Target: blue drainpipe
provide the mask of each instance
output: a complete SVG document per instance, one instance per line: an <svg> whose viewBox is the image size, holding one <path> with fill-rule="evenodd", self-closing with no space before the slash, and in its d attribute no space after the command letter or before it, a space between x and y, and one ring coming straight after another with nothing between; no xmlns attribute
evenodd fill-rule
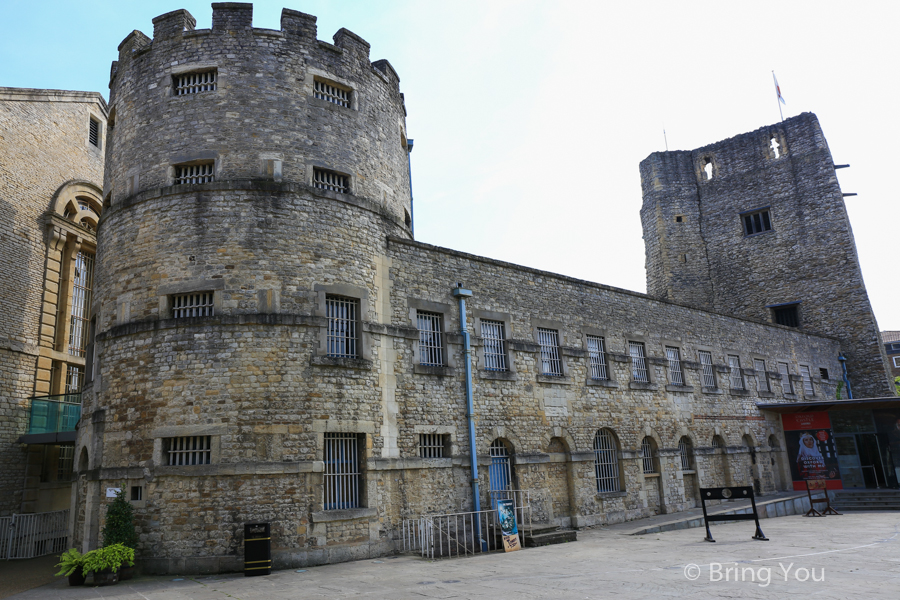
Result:
<svg viewBox="0 0 900 600"><path fill-rule="evenodd" d="M838 358L841 364L842 370L843 381L845 385L847 392L848 399L853 399L853 397L848 376L846 364L846 357L841 353Z"/></svg>
<svg viewBox="0 0 900 600"><path fill-rule="evenodd" d="M472 384L471 359L471 350L469 333L467 327L467 321L465 299L473 295L471 290L462 288L462 284L458 283L456 289L452 290L452 295L458 299L460 316L460 333L463 338L464 348L465 378L466 406L468 429L470 459L472 476L471 483L474 511L481 511L480 502L475 432Z"/></svg>

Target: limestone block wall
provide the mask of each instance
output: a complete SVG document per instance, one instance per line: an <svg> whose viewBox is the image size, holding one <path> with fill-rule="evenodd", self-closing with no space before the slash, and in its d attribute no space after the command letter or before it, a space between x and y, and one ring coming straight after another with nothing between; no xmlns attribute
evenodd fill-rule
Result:
<svg viewBox="0 0 900 600"><path fill-rule="evenodd" d="M878 340L878 330L862 278L855 243L829 148L815 114L805 113L785 121L688 152L654 153L640 164L645 201L641 212L647 251L648 294L751 319L772 323L771 305L799 303L800 326L805 330L841 338L855 397L894 396L886 375L886 358ZM772 231L745 236L740 213L766 208L770 214Z"/></svg>

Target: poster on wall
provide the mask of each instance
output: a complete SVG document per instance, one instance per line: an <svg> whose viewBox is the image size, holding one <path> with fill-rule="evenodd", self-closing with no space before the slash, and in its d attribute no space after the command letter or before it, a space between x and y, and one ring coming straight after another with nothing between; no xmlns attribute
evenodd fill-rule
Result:
<svg viewBox="0 0 900 600"><path fill-rule="evenodd" d="M521 548L519 540L514 501L510 499L506 500L497 500L497 506L498 518L500 525L505 552L517 551Z"/></svg>
<svg viewBox="0 0 900 600"><path fill-rule="evenodd" d="M806 490L806 479L826 479L827 489L842 489L836 446L828 412L811 412L805 413L782 414L782 421L794 490Z"/></svg>

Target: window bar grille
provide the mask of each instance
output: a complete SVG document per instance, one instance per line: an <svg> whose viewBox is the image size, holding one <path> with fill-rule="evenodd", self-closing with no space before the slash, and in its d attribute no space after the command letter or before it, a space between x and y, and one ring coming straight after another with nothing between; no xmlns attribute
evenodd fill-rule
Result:
<svg viewBox="0 0 900 600"><path fill-rule="evenodd" d="M59 445L58 450L57 479L59 481L65 481L70 480L73 472L74 454L74 445Z"/></svg>
<svg viewBox="0 0 900 600"><path fill-rule="evenodd" d="M444 455L444 438L443 434L419 434L419 454L421 458L442 458Z"/></svg>
<svg viewBox="0 0 900 600"><path fill-rule="evenodd" d="M730 384L732 389L739 390L745 390L745 385L740 365L740 360L738 356L734 355L728 355L728 359L730 371Z"/></svg>
<svg viewBox="0 0 900 600"><path fill-rule="evenodd" d="M357 322L358 300L341 297L326 297L326 314L328 322L327 341L327 355L332 357L347 358L357 358Z"/></svg>
<svg viewBox="0 0 900 600"><path fill-rule="evenodd" d="M173 317L177 319L182 318L212 316L214 307L213 292L204 292L202 293L179 295L173 297Z"/></svg>
<svg viewBox="0 0 900 600"><path fill-rule="evenodd" d="M511 472L509 451L505 445L500 439L496 439L492 443L489 450L491 460L489 476L490 491L505 491L511 487Z"/></svg>
<svg viewBox="0 0 900 600"><path fill-rule="evenodd" d="M558 331L549 329L538 328L538 338L541 351L542 370L542 374L553 376L561 376L562 372L561 363L559 355L559 342Z"/></svg>
<svg viewBox="0 0 900 600"><path fill-rule="evenodd" d="M76 256L76 260L72 294L71 311L71 319L68 348L69 354L81 357L85 356L85 350L87 342L89 324L88 313L90 309L92 294L94 259L93 255L79 251Z"/></svg>
<svg viewBox="0 0 900 600"><path fill-rule="evenodd" d="M703 387L713 389L717 388L717 383L715 374L712 363L711 353L708 351L699 351L698 354L702 368L702 381Z"/></svg>
<svg viewBox="0 0 900 600"><path fill-rule="evenodd" d="M84 371L83 367L72 365L66 365L65 394L77 394L81 392L84 376Z"/></svg>
<svg viewBox="0 0 900 600"><path fill-rule="evenodd" d="M669 381L671 385L684 386L684 380L680 357L680 350L676 347L666 347L666 352L668 363Z"/></svg>
<svg viewBox="0 0 900 600"><path fill-rule="evenodd" d="M211 460L211 436L186 436L182 437L169 438L168 461L168 466L180 466L210 464Z"/></svg>
<svg viewBox="0 0 900 600"><path fill-rule="evenodd" d="M314 169L314 187L317 188L342 193L348 192L347 177L333 172L320 169Z"/></svg>
<svg viewBox="0 0 900 600"><path fill-rule="evenodd" d="M692 470L692 451L691 444L683 437L679 442L678 448L681 461L681 466L683 471Z"/></svg>
<svg viewBox="0 0 900 600"><path fill-rule="evenodd" d="M803 382L804 392L805 396L814 396L814 390L810 371L808 366L800 365L800 372Z"/></svg>
<svg viewBox="0 0 900 600"><path fill-rule="evenodd" d="M314 83L314 97L320 99L325 100L343 107L350 107L350 92L324 82L316 80Z"/></svg>
<svg viewBox="0 0 900 600"><path fill-rule="evenodd" d="M645 437L642 442L641 447L641 454L643 470L643 473L647 474L651 474L656 472L654 465L652 445L651 439L649 437Z"/></svg>
<svg viewBox="0 0 900 600"><path fill-rule="evenodd" d="M202 163L200 164L175 166L176 172L174 183L175 185L192 184L200 184L214 182L214 163Z"/></svg>
<svg viewBox="0 0 900 600"><path fill-rule="evenodd" d="M603 337L588 335L587 340L590 364L590 375L592 379L599 380L609 380L606 358L605 341Z"/></svg>
<svg viewBox="0 0 900 600"><path fill-rule="evenodd" d="M598 492L619 492L619 476L617 450L615 441L609 431L604 429L599 431L594 437L595 470Z"/></svg>
<svg viewBox="0 0 900 600"><path fill-rule="evenodd" d="M632 369L633 381L647 383L649 382L647 366L646 362L644 344L640 342L633 342L629 341L629 351L632 363Z"/></svg>
<svg viewBox="0 0 900 600"><path fill-rule="evenodd" d="M765 360L755 359L754 362L754 369L756 372L757 385L758 391L771 392L771 390L766 372Z"/></svg>
<svg viewBox="0 0 900 600"><path fill-rule="evenodd" d="M419 332L419 342L420 364L428 366L444 366L443 356L442 333L441 323L442 315L437 313L417 312L417 324Z"/></svg>
<svg viewBox="0 0 900 600"><path fill-rule="evenodd" d="M208 71L204 72L186 74L176 76L175 93L176 96L194 94L207 91L215 91L217 88L217 71Z"/></svg>
<svg viewBox="0 0 900 600"><path fill-rule="evenodd" d="M90 143L96 147L100 146L100 123L92 118L89 121L89 139Z"/></svg>
<svg viewBox="0 0 900 600"><path fill-rule="evenodd" d="M782 382L783 393L788 394L794 394L793 384L790 378L789 367L787 363L778 363L778 368L782 378L781 380Z"/></svg>
<svg viewBox="0 0 900 600"><path fill-rule="evenodd" d="M325 433L325 487L324 510L331 510L360 508L360 481L361 477L359 455L359 435L344 433Z"/></svg>
<svg viewBox="0 0 900 600"><path fill-rule="evenodd" d="M505 326L503 322L495 321L481 320L481 332L483 340L484 348L485 369L489 371L508 371L505 334Z"/></svg>
<svg viewBox="0 0 900 600"><path fill-rule="evenodd" d="M721 437L717 435L713 437L712 443L712 447L715 448L724 448L725 446L723 441Z"/></svg>

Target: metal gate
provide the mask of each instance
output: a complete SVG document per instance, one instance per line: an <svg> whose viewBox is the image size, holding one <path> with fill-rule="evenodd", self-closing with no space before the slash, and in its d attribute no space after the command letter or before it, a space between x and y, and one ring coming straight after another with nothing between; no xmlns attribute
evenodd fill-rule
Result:
<svg viewBox="0 0 900 600"><path fill-rule="evenodd" d="M25 559L62 552L68 547L68 531L69 509L52 512L14 515L0 518L0 559Z"/></svg>

